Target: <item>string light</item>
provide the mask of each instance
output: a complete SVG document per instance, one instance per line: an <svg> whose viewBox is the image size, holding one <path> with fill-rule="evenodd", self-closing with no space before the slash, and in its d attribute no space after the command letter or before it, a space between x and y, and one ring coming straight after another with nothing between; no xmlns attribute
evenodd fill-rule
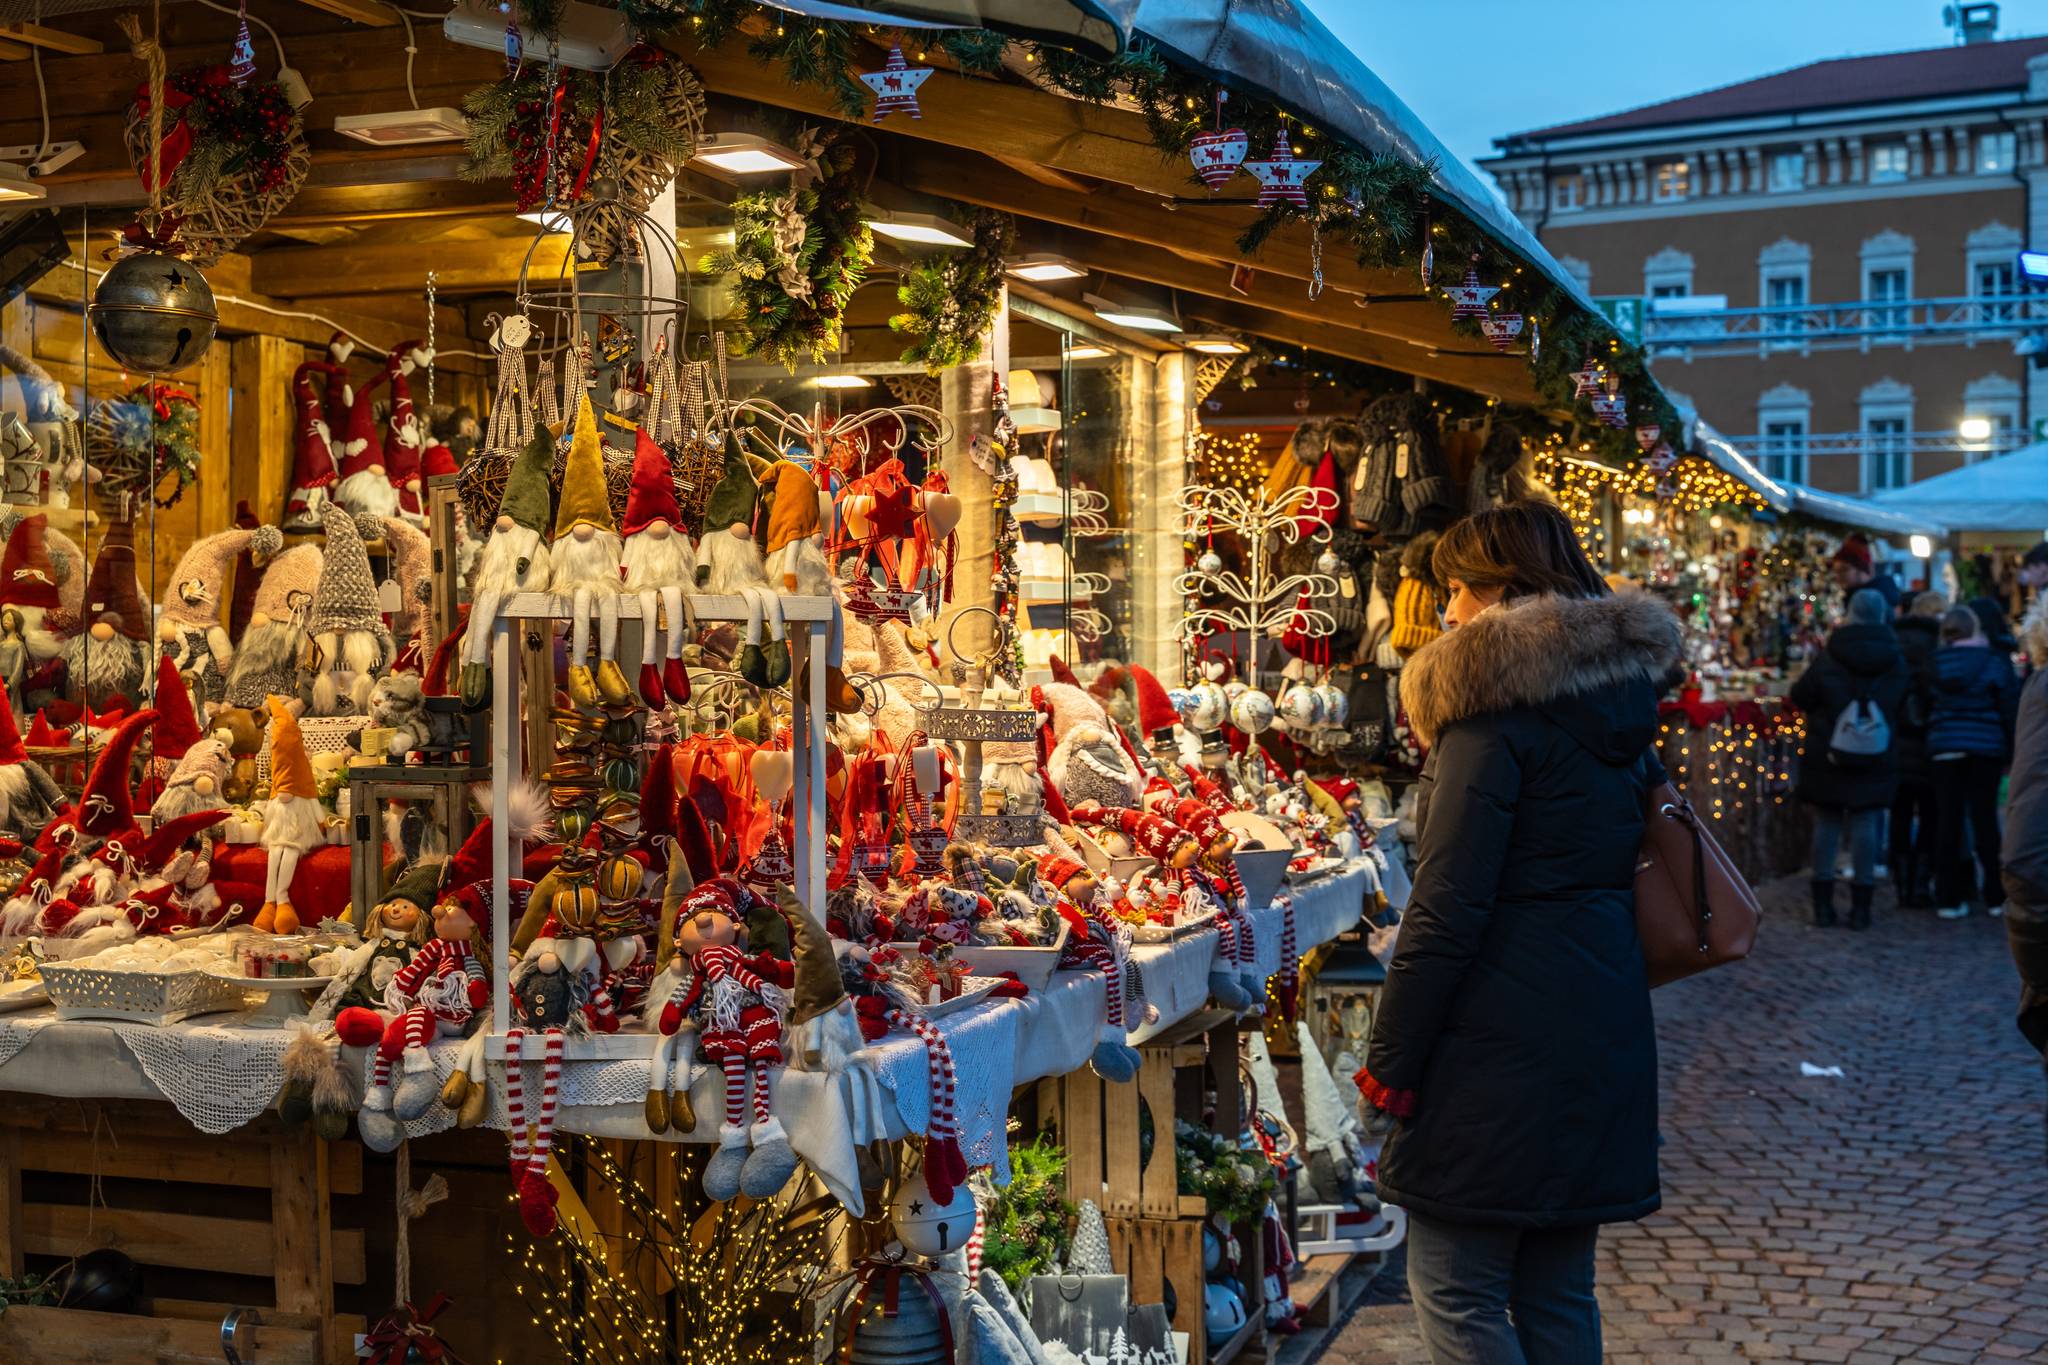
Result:
<svg viewBox="0 0 2048 1365"><path fill-rule="evenodd" d="M1247 432L1234 436L1198 427L1191 440L1195 482L1213 487L1226 487L1248 492L1263 485L1269 473L1269 467L1262 453L1260 438L1255 432Z"/></svg>

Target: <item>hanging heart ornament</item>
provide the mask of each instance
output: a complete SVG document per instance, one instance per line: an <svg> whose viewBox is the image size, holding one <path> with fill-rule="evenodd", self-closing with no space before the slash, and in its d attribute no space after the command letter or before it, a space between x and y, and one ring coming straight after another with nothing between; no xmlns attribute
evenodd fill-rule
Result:
<svg viewBox="0 0 2048 1365"><path fill-rule="evenodd" d="M1208 188L1215 190L1228 182L1237 174L1248 154L1248 136L1242 128L1198 134L1189 144L1189 156L1197 175Z"/></svg>

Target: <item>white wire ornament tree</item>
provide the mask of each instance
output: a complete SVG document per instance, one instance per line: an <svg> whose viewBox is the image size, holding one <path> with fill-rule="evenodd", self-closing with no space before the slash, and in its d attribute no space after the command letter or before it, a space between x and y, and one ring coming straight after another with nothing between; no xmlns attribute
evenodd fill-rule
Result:
<svg viewBox="0 0 2048 1365"><path fill-rule="evenodd" d="M1257 687L1258 640L1293 632L1310 639L1334 634L1336 622L1328 612L1308 605L1303 598L1333 597L1338 588L1333 578L1323 573L1276 576L1272 559L1280 548L1298 543L1303 536L1300 521L1313 519L1312 544L1329 541L1327 519L1337 508L1337 495L1330 489L1300 486L1270 500L1263 491L1190 484L1179 495L1185 532L1191 539L1217 533L1235 536L1242 543L1248 576L1224 567L1221 558L1206 548L1195 567L1182 574L1178 589L1191 601L1183 625L1183 638L1192 646L1210 635L1242 631L1247 637L1245 672L1247 685Z"/></svg>

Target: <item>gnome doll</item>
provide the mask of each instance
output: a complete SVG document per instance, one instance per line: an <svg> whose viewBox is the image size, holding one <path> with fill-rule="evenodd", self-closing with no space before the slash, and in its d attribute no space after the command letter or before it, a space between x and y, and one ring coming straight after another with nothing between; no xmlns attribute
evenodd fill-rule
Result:
<svg viewBox="0 0 2048 1365"><path fill-rule="evenodd" d="M22 614L24 639L31 659L40 662L60 656L64 643L53 627L61 619L60 568L53 554L47 514L38 513L15 521L0 559L0 608L11 608Z"/></svg>
<svg viewBox="0 0 2048 1365"><path fill-rule="evenodd" d="M389 478L374 413L374 389L389 378L388 369L354 392L349 415L348 435L333 499L349 511L379 517L399 514L399 495Z"/></svg>
<svg viewBox="0 0 2048 1365"><path fill-rule="evenodd" d="M741 596L749 606L746 633L733 665L743 680L755 686L779 686L788 681L791 666L778 590L769 584L759 542L753 536L760 493L754 461L742 450L737 433L727 432L722 475L707 502L698 547L697 584L704 592Z"/></svg>
<svg viewBox="0 0 2048 1365"><path fill-rule="evenodd" d="M301 924L290 900L290 888L303 855L325 844L324 810L317 796L315 778L295 711L278 697L268 698L271 777L271 792L259 841L266 851L266 897L253 925L259 932L296 933Z"/></svg>
<svg viewBox="0 0 2048 1365"><path fill-rule="evenodd" d="M495 520L480 553L472 589L472 607L464 639L459 687L464 708L472 712L482 711L491 701L491 639L505 598L516 593L549 591L554 581L547 535L550 524L550 481L554 438L544 424L536 422L533 435L513 461Z"/></svg>
<svg viewBox="0 0 2048 1365"><path fill-rule="evenodd" d="M424 656L435 642L423 639L430 621L426 606L431 592L432 546L427 534L400 517L384 518L382 525L393 577L399 590L400 607L392 614L391 631L400 648L397 667L411 671L424 671Z"/></svg>
<svg viewBox="0 0 2048 1365"><path fill-rule="evenodd" d="M0 832L24 844L32 843L65 805L66 797L46 770L28 754L11 709L0 705Z"/></svg>
<svg viewBox="0 0 2048 1365"><path fill-rule="evenodd" d="M845 714L861 709L862 697L849 684L843 672L845 640L843 616L823 546L834 507L830 498L822 494L811 473L792 461L779 461L762 481L762 499L766 507L765 566L771 585L784 592L823 598L831 604L831 618L827 630L825 703L830 712Z"/></svg>
<svg viewBox="0 0 2048 1365"><path fill-rule="evenodd" d="M54 918L43 913L63 899L74 909L77 903L98 903L115 879L112 863L94 858L108 843L132 836L136 828L132 778L133 757L141 735L158 717L148 707L131 713L109 736L95 758L78 800L44 825L33 841L38 858L0 914L0 937L11 938L40 929L56 930L70 913L61 907Z"/></svg>
<svg viewBox="0 0 2048 1365"><path fill-rule="evenodd" d="M621 540L611 512L606 489L601 440L588 395L579 395L570 450L566 461L552 544L553 592L570 599L571 635L566 686L573 703L584 708L632 706L636 699L616 659L619 619ZM594 674L588 662L593 612L599 622L599 664Z"/></svg>
<svg viewBox="0 0 2048 1365"><path fill-rule="evenodd" d="M193 742L172 767L150 809L151 821L160 824L202 810L218 809L226 803L222 794L231 766L231 758L224 740L208 734Z"/></svg>
<svg viewBox="0 0 2048 1365"><path fill-rule="evenodd" d="M364 539L382 533L382 521L362 522L341 506L330 506L324 515L325 555L307 626L318 662L312 689L312 713L320 716L366 714L369 694L377 678L389 671L396 656L396 644L379 611L378 594Z"/></svg>
<svg viewBox="0 0 2048 1365"><path fill-rule="evenodd" d="M338 377L335 367L311 360L298 366L293 377L295 424L292 481L284 526L295 531L317 529L322 511L331 499L339 475L333 449L334 431L324 416L321 396L314 391L313 380L316 374L325 378L330 398L337 387L346 388L346 377Z"/></svg>
<svg viewBox="0 0 2048 1365"><path fill-rule="evenodd" d="M132 702L140 698L147 683L151 616L138 587L131 526L124 521L110 525L90 575L78 629L65 642L63 656L70 681L88 707L106 710L117 700Z"/></svg>
<svg viewBox="0 0 2048 1365"><path fill-rule="evenodd" d="M684 531L669 460L664 451L643 429L637 435L630 490L625 510L622 554L625 592L637 595L642 625L642 661L638 679L640 694L649 707L659 709L668 702L687 703L690 695L689 677L680 655L687 636L683 607L684 589L695 580L696 553Z"/></svg>
<svg viewBox="0 0 2048 1365"><path fill-rule="evenodd" d="M157 632L158 643L199 704L222 701L234 650L220 614L229 569L244 550L250 551L254 564L264 564L282 549L282 535L275 527L261 527L254 531L230 530L205 537L193 544L179 560L158 617Z"/></svg>
<svg viewBox="0 0 2048 1365"><path fill-rule="evenodd" d="M314 594L321 578L324 556L318 545L302 544L285 551L265 569L252 602L249 620L230 664L225 685L225 703L233 707L261 709L270 695L302 699L301 666L308 644L307 623Z"/></svg>
<svg viewBox="0 0 2048 1365"><path fill-rule="evenodd" d="M383 438L383 460L387 477L399 499L398 515L416 525L425 526L422 496L422 471L426 431L415 410L409 382L412 374L431 365L435 353L421 340L410 340L393 349L385 364L384 378L391 388L392 401Z"/></svg>
<svg viewBox="0 0 2048 1365"><path fill-rule="evenodd" d="M168 654L158 655L158 673L153 704L161 719L151 732L151 754L144 787L147 799L153 803L186 753L202 736L200 718L184 680Z"/></svg>

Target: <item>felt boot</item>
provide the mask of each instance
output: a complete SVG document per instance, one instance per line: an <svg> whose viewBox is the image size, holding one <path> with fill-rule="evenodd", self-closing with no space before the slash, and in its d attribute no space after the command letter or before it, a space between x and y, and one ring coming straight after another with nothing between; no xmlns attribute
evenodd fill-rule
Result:
<svg viewBox="0 0 2048 1365"><path fill-rule="evenodd" d="M1141 1056L1125 1042L1105 1039L1097 1044L1090 1058L1090 1066L1103 1081L1120 1084L1134 1080L1139 1070Z"/></svg>
<svg viewBox="0 0 2048 1365"><path fill-rule="evenodd" d="M660 670L653 663L646 663L641 666L638 681L641 698L650 709L660 710L666 703L663 678Z"/></svg>
<svg viewBox="0 0 2048 1365"><path fill-rule="evenodd" d="M1834 899L1834 880L1813 879L1811 883L1812 901L1812 921L1815 927L1825 928L1834 927L1837 921Z"/></svg>
<svg viewBox="0 0 2048 1365"><path fill-rule="evenodd" d="M602 659L596 669L595 680L598 693L605 705L611 707L628 707L636 704L636 698L617 662L612 659Z"/></svg>
<svg viewBox="0 0 2048 1365"><path fill-rule="evenodd" d="M1858 931L1868 930L1871 926L1875 886L1852 884L1850 890L1850 901L1849 928Z"/></svg>
<svg viewBox="0 0 2048 1365"><path fill-rule="evenodd" d="M705 1196L715 1202L724 1202L736 1196L741 1190L742 1172L749 1160L748 1129L744 1124L725 1124L720 1127L719 1146L707 1163L702 1179Z"/></svg>
<svg viewBox="0 0 2048 1365"><path fill-rule="evenodd" d="M272 931L280 935L292 935L298 933L302 923L289 900L277 902L274 908Z"/></svg>
<svg viewBox="0 0 2048 1365"><path fill-rule="evenodd" d="M488 665L477 663L464 663L459 674L459 693L463 710L470 714L480 713L489 707L492 693L491 672Z"/></svg>
<svg viewBox="0 0 2048 1365"><path fill-rule="evenodd" d="M518 1202L521 1219L530 1234L538 1239L550 1237L559 1225L556 1210L559 1194L547 1176L545 1164L530 1167L517 1177Z"/></svg>
<svg viewBox="0 0 2048 1365"><path fill-rule="evenodd" d="M1236 972L1227 970L1213 970L1209 975L1210 995L1217 1005L1235 1011L1244 1011L1251 1003L1251 998L1240 983Z"/></svg>
<svg viewBox="0 0 2048 1365"><path fill-rule="evenodd" d="M374 1087L365 1094L362 1108L357 1117L358 1132L364 1145L379 1153L388 1153L395 1150L404 1137L403 1128L391 1112L391 1098L388 1090L382 1087Z"/></svg>
<svg viewBox="0 0 2048 1365"><path fill-rule="evenodd" d="M568 667L566 678L566 689L573 704L583 711L593 711L599 708L601 700L593 673L587 664L578 663Z"/></svg>
<svg viewBox="0 0 2048 1365"><path fill-rule="evenodd" d="M862 710L863 700L860 692L850 683L840 666L827 664L825 671L825 703L827 711L836 714L850 714Z"/></svg>
<svg viewBox="0 0 2048 1365"><path fill-rule="evenodd" d="M742 680L756 687L769 686L767 658L761 645L753 643L743 643L734 657L733 668Z"/></svg>
<svg viewBox="0 0 2048 1365"><path fill-rule="evenodd" d="M666 1092L657 1086L649 1088L645 1098L643 1115L645 1123L651 1132L658 1135L667 1132L669 1125L669 1109Z"/></svg>
<svg viewBox="0 0 2048 1365"><path fill-rule="evenodd" d="M394 1116L402 1121L416 1120L426 1115L440 1094L440 1087L430 1053L424 1046L408 1047L402 1055L402 1073L394 1091L392 1105Z"/></svg>
<svg viewBox="0 0 2048 1365"><path fill-rule="evenodd" d="M677 704L687 704L691 695L691 687L687 668L682 659L678 656L668 658L664 663L661 677L663 685L671 701Z"/></svg>
<svg viewBox="0 0 2048 1365"><path fill-rule="evenodd" d="M782 686L789 681L792 664L790 652L785 638L770 639L763 648L765 653L766 685L776 687Z"/></svg>
<svg viewBox="0 0 2048 1365"><path fill-rule="evenodd" d="M672 1128L679 1133L693 1132L698 1124L688 1088L669 1090L667 1098L669 1117Z"/></svg>
<svg viewBox="0 0 2048 1365"><path fill-rule="evenodd" d="M757 1200L768 1199L781 1190L795 1172L798 1160L778 1118L771 1117L752 1125L752 1152L746 1159L740 1175L739 1184L741 1192Z"/></svg>
<svg viewBox="0 0 2048 1365"><path fill-rule="evenodd" d="M273 902L266 902L261 906L251 925L258 933L274 933L278 906Z"/></svg>

